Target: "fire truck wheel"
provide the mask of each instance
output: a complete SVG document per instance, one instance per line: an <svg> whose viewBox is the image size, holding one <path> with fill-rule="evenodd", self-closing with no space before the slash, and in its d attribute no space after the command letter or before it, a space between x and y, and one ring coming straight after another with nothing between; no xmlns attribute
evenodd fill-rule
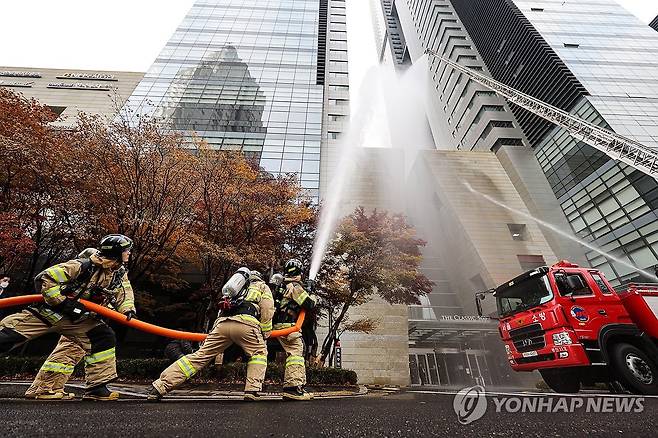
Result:
<svg viewBox="0 0 658 438"><path fill-rule="evenodd" d="M635 346L627 343L620 343L612 346L611 353L611 362L620 379L626 388L632 392L638 394L653 395L658 394L658 368L654 362L650 360L644 352Z"/></svg>
<svg viewBox="0 0 658 438"><path fill-rule="evenodd" d="M580 380L574 372L567 369L545 369L540 371L541 376L550 389L558 393L578 393L580 389Z"/></svg>

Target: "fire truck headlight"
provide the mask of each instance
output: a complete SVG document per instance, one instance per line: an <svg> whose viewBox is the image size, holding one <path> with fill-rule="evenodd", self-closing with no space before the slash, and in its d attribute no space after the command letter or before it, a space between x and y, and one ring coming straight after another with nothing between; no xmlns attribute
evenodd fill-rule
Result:
<svg viewBox="0 0 658 438"><path fill-rule="evenodd" d="M507 354L511 354L511 349L509 345L507 344L505 344L505 350Z"/></svg>
<svg viewBox="0 0 658 438"><path fill-rule="evenodd" d="M554 333L552 336L554 345L569 345L573 343L573 342L568 332L564 331L565 332Z"/></svg>

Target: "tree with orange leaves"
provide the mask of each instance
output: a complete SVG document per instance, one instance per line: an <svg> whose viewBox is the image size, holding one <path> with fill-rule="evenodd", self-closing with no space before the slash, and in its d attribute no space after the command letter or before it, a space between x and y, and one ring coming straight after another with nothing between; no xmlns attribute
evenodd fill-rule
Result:
<svg viewBox="0 0 658 438"><path fill-rule="evenodd" d="M24 286L31 285L31 279L39 266L57 260L70 250L70 241L76 237L76 231L68 221L69 203L77 198L73 194L80 182L80 178L68 172L64 156L73 136L70 132L51 128L50 124L56 117L47 106L0 88L0 181L0 235L5 236L2 240L3 251L1 261L3 269L26 271Z"/></svg>
<svg viewBox="0 0 658 438"><path fill-rule="evenodd" d="M237 268L244 265L254 269L266 270L280 262L276 259L285 252L286 239L291 231L314 216L314 211L309 203L299 202L303 194L293 175L275 177L259 168L241 153L233 151L215 151L201 144L195 154L198 158L197 176L201 193L195 215L196 246L198 250L198 259L202 266L209 295L209 303L206 324L213 318L218 293L224 283Z"/></svg>
<svg viewBox="0 0 658 438"><path fill-rule="evenodd" d="M416 237L415 229L408 224L404 215L393 215L376 210L369 214L362 207L358 207L352 214L343 219L336 232L336 237L330 244L318 277L318 294L322 299L321 307L327 314L331 314L329 330L322 344L319 363L324 363L332 353L335 341L340 333L346 330L357 330L361 332L370 333L376 329L378 321L371 318L365 318L353 321L349 320L349 310L355 306L365 304L377 296L391 304L419 304L419 297L430 292L433 284L420 270L420 264L422 259L421 248L425 245L424 241Z"/></svg>
<svg viewBox="0 0 658 438"><path fill-rule="evenodd" d="M121 233L129 236L134 240L133 254L128 266L133 282L145 278L167 287L179 286L180 263L191 256L187 253L193 234L194 210L200 196L196 169L197 159L188 150L182 136L163 130L153 119L140 119L134 126L122 117L107 125L97 118L81 115L76 142L71 148L70 171L85 175L84 191L86 195L83 209L88 220L86 224L87 235L97 236L107 232Z"/></svg>

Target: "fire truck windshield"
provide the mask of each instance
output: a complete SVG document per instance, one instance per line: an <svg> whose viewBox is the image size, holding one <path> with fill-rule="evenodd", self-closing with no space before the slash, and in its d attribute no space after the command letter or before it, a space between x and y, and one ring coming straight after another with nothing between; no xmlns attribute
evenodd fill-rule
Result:
<svg viewBox="0 0 658 438"><path fill-rule="evenodd" d="M552 300L553 294L547 275L540 275L528 278L501 291L496 291L496 298L499 316L504 317L509 316L514 314L548 302Z"/></svg>

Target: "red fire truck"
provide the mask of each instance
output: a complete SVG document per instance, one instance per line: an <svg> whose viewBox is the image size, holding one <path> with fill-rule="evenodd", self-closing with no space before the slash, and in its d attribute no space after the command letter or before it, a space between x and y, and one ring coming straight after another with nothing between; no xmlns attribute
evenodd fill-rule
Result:
<svg viewBox="0 0 658 438"><path fill-rule="evenodd" d="M476 294L477 311L482 315L482 300L491 293L495 298L498 312L499 330L510 365L516 371L539 370L546 384L556 392L569 393L578 392L582 384L608 383L612 389L622 385L626 390L639 394L658 394L658 285L632 284L624 291L617 292L600 271L562 261L550 267L545 266L529 271L494 289Z"/></svg>

